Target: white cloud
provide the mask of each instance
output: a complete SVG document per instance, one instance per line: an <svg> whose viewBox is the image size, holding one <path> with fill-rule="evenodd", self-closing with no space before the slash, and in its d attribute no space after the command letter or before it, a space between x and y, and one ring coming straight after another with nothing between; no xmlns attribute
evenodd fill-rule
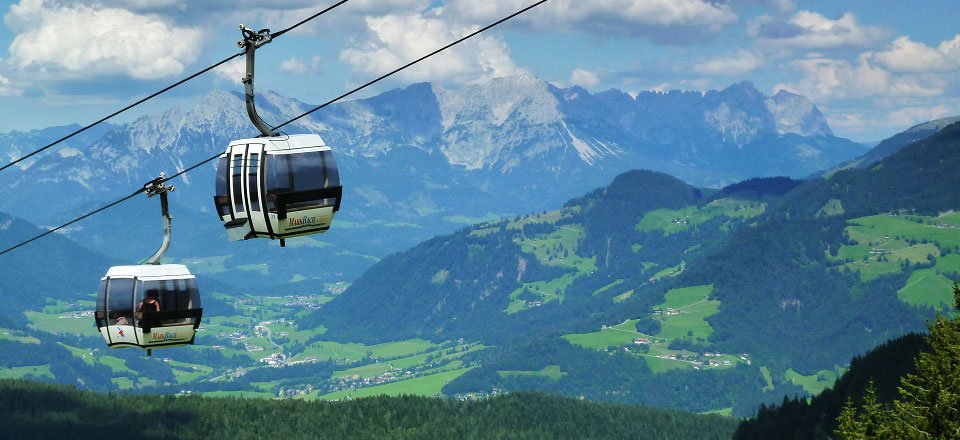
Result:
<svg viewBox="0 0 960 440"><path fill-rule="evenodd" d="M912 41L909 37L901 36L894 40L885 51L871 53L872 59L879 64L893 71L904 72L940 72L953 70L958 67L957 63L951 60L945 52L952 52L951 41L946 41L941 44L945 51L929 47L922 43Z"/></svg>
<svg viewBox="0 0 960 440"><path fill-rule="evenodd" d="M598 74L588 70L578 68L571 71L570 84L577 85L587 88L595 87L600 81Z"/></svg>
<svg viewBox="0 0 960 440"><path fill-rule="evenodd" d="M953 39L944 41L938 46L938 51L943 54L949 59L956 63L960 64L960 34L957 34Z"/></svg>
<svg viewBox="0 0 960 440"><path fill-rule="evenodd" d="M950 115L951 111L945 105L941 104L933 107L907 107L892 111L887 114L886 121L888 125L899 126L911 126L928 121L945 117Z"/></svg>
<svg viewBox="0 0 960 440"><path fill-rule="evenodd" d="M732 55L705 60L693 66L693 71L700 74L705 75L739 76L755 70L763 65L763 58L752 52L741 50L737 53Z"/></svg>
<svg viewBox="0 0 960 440"><path fill-rule="evenodd" d="M0 97L11 97L22 96L23 90L18 88L11 85L11 81L7 78L1 75L0 76Z"/></svg>
<svg viewBox="0 0 960 440"><path fill-rule="evenodd" d="M414 14L377 16L366 18L367 29L365 35L351 40L340 55L340 59L350 65L353 70L367 76L380 75L421 57L469 33L471 29L443 20ZM439 81L457 83L480 81L496 77L524 73L514 63L504 42L497 38L487 35L479 35L399 73L406 81Z"/></svg>
<svg viewBox="0 0 960 440"><path fill-rule="evenodd" d="M82 5L61 5L38 0L21 0L19 4L12 5L3 20L17 34L9 48L10 62L22 70L37 71L54 78L63 77L81 78L107 74L122 74L138 79L154 79L178 74L199 56L202 33L199 29L172 26L157 17L137 14L124 9Z"/></svg>
<svg viewBox="0 0 960 440"><path fill-rule="evenodd" d="M700 0L648 0L644 1L630 0L551 0L517 18L530 23L539 29L555 32L577 30L603 35L645 35L657 40L677 42L718 30L723 26L736 22L738 18L729 6L716 2ZM491 22L533 3L528 0L506 0L479 2L474 0L450 0L442 9L441 13L461 21L477 24Z"/></svg>
<svg viewBox="0 0 960 440"><path fill-rule="evenodd" d="M298 75L318 74L322 67L322 59L318 56L313 56L309 62L309 64L298 57L293 57L281 62L278 69L282 72Z"/></svg>
<svg viewBox="0 0 960 440"><path fill-rule="evenodd" d="M305 75L308 73L308 69L305 63L299 58L293 57L281 62L278 69L282 72L298 75Z"/></svg>
<svg viewBox="0 0 960 440"><path fill-rule="evenodd" d="M825 116L829 125L832 129L847 132L861 132L867 127L869 122L863 113L859 112L854 112L852 113L828 113Z"/></svg>
<svg viewBox="0 0 960 440"><path fill-rule="evenodd" d="M212 71L221 78L236 84L242 84L242 80L245 76L246 72L246 67L245 58L239 58L218 66Z"/></svg>
<svg viewBox="0 0 960 440"><path fill-rule="evenodd" d="M868 98L905 97L933 97L943 93L946 84L941 78L930 76L896 75L881 67L873 65L870 61L871 53L865 53L853 62L841 59L819 58L809 58L793 61L789 65L802 76L799 81L775 85L774 90L783 89L804 95L814 101L830 101Z"/></svg>
<svg viewBox="0 0 960 440"><path fill-rule="evenodd" d="M751 21L747 31L762 42L773 45L808 50L824 50L846 48L862 48L874 46L883 40L889 32L879 27L861 25L853 13L847 12L837 19L832 20L816 12L808 11L798 11L785 21L771 16L762 16Z"/></svg>

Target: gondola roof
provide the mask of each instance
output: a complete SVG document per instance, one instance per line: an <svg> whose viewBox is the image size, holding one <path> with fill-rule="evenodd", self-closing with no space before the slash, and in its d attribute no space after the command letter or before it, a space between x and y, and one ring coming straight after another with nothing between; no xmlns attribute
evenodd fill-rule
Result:
<svg viewBox="0 0 960 440"><path fill-rule="evenodd" d="M105 277L127 276L140 277L193 277L185 265L175 264L161 264L159 265L139 265L117 266L110 267Z"/></svg>

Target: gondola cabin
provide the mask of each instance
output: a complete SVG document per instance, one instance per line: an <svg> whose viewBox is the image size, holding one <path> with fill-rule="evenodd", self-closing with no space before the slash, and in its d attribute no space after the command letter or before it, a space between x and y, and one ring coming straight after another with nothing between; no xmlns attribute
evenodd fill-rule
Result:
<svg viewBox="0 0 960 440"><path fill-rule="evenodd" d="M102 279L99 287L95 314L96 324L106 343L112 348L137 347L149 350L153 348L193 344L196 330L200 324L202 316L201 302L195 278L184 265L174 264L113 266Z"/></svg>
<svg viewBox="0 0 960 440"><path fill-rule="evenodd" d="M334 215L339 209L342 192L337 165L331 149L317 134L266 137L236 140L231 142L224 154L220 156L216 173L216 190L214 199L217 211L228 233L228 240L233 241L262 237L281 240L292 237L325 232L330 228Z"/></svg>

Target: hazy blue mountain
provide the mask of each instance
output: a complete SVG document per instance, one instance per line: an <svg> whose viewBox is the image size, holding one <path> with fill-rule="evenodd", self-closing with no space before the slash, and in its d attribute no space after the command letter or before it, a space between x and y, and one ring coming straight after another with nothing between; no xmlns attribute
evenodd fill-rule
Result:
<svg viewBox="0 0 960 440"><path fill-rule="evenodd" d="M530 75L500 78L454 90L423 82L366 99L335 104L285 128L291 133L317 132L336 150L345 192L338 226L293 254L318 259L324 270L303 274L306 278L350 279L381 257L480 219L547 209L610 181L615 175L632 168L663 170L700 186L735 182L750 177L776 175L803 176L858 155L863 150L848 140L834 137L818 109L803 97L782 92L768 98L746 81L720 91L625 94L614 90L593 94L579 87L559 88ZM161 114L144 116L128 124L99 126L17 171L0 174L0 186L6 190L0 209L48 227L123 196L164 171L169 175L214 155L232 139L256 135L246 116L241 94L214 91L190 108L173 108ZM212 211L213 165L209 163L175 182L175 235L197 238L173 245L171 258L231 256L236 264L275 264L285 256L266 243L228 244ZM68 230L68 237L126 260L141 258L156 234L154 200L137 208L120 207ZM312 107L267 91L258 96L258 108L266 121L283 121ZM0 152L11 158L73 127L0 135ZM263 276L255 284L275 284L274 276ZM235 274L231 268L223 277L257 277L253 274ZM132 240L116 240L120 229Z"/></svg>
<svg viewBox="0 0 960 440"><path fill-rule="evenodd" d="M117 260L89 250L56 233L28 245L32 248L27 252L13 251L2 256L3 262L0 272L0 300L4 305L0 315L0 321L6 320L24 324L23 310L41 308L48 299L62 299L70 301L82 298L90 299L89 295L95 292L100 279L110 265L119 264ZM6 249L42 232L33 224L0 212L0 248Z"/></svg>
<svg viewBox="0 0 960 440"><path fill-rule="evenodd" d="M845 162L832 168L815 174L819 176L830 174L841 170L853 168L865 168L895 153L900 149L912 143L929 137L946 127L960 120L960 116L955 116L930 121L913 126L906 130L880 142L864 154L850 161Z"/></svg>

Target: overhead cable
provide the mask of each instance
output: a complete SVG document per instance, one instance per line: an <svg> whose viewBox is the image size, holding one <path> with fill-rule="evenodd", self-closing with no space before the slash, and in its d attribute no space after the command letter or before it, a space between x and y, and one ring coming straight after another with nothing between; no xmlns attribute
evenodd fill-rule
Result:
<svg viewBox="0 0 960 440"><path fill-rule="evenodd" d="M162 89L143 98L94 122L72 132L42 147L16 159L0 167L0 172L52 147L95 126L131 109L149 100L197 77L230 61L245 54L245 51L241 51L222 60ZM350 0L342 0L299 22L270 36L274 39L291 30L304 24L345 3Z"/></svg>
<svg viewBox="0 0 960 440"><path fill-rule="evenodd" d="M285 126L331 104L336 102L401 71L481 33L548 1L541 0L465 36L447 45L381 76L314 108L295 117L277 126L277 128ZM1 251L0 255L4 254L79 221L89 217L126 201L143 192L144 188L140 188L132 194L104 206L55 228ZM179 172L163 179L164 183L195 169L219 157L222 153L218 153ZM291 29L299 24L283 31Z"/></svg>

